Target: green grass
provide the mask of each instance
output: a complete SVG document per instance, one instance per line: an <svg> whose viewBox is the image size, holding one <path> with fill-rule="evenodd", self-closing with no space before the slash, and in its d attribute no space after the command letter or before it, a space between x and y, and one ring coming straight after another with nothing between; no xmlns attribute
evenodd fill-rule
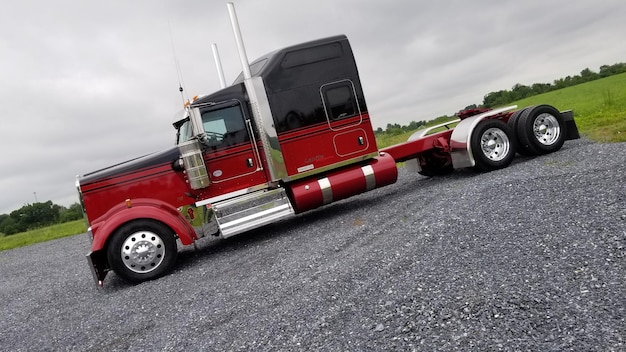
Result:
<svg viewBox="0 0 626 352"><path fill-rule="evenodd" d="M33 230L8 236L0 237L0 251L25 246L32 244L51 240L78 234L86 233L86 225L84 220L77 220L75 221L69 222Z"/></svg>

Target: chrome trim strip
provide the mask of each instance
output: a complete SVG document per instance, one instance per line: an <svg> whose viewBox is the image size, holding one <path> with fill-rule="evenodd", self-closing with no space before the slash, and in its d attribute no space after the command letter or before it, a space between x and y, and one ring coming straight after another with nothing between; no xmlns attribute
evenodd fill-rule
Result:
<svg viewBox="0 0 626 352"><path fill-rule="evenodd" d="M222 201L231 198L243 195L250 193L267 188L267 184L260 184L262 185L253 186L248 188L235 191L229 193L214 197L205 199L197 202L195 204L196 207L200 207L205 205L214 203Z"/></svg>
<svg viewBox="0 0 626 352"><path fill-rule="evenodd" d="M294 215L294 211L289 202L270 209L256 213L244 218L229 222L220 225L220 231L223 238L227 238L252 229L283 219Z"/></svg>
<svg viewBox="0 0 626 352"><path fill-rule="evenodd" d="M411 141L419 139L425 136L430 132L435 129L442 127L447 127L447 129L451 129L447 126L461 121L460 119L456 119L451 121L440 124L421 130L419 130L412 134L407 141Z"/></svg>
<svg viewBox="0 0 626 352"><path fill-rule="evenodd" d="M193 131L193 135L196 136L199 141L202 142L206 140L206 134L203 126L202 119L199 107L186 107L188 116L189 114L189 118Z"/></svg>
<svg viewBox="0 0 626 352"><path fill-rule="evenodd" d="M310 164L297 168L297 172L300 173L312 170L314 169L314 165L313 164Z"/></svg>
<svg viewBox="0 0 626 352"><path fill-rule="evenodd" d="M325 114L327 118L328 125L330 130L335 131L339 131L341 130L358 126L363 122L363 116L354 84L352 80L348 79L340 80L323 84L319 89L320 96L322 101ZM325 98L323 92L324 87L331 85L338 84L344 82L348 82L354 97L357 109L357 113L360 119L359 119L358 123L354 123L340 128L333 128L332 123L333 122L330 116L328 116L328 112Z"/></svg>
<svg viewBox="0 0 626 352"><path fill-rule="evenodd" d="M246 118L245 120L248 131L252 144L252 148L256 157L257 165L256 171L264 170L263 169L263 165L257 143L253 127L252 126L250 119Z"/></svg>
<svg viewBox="0 0 626 352"><path fill-rule="evenodd" d="M376 187L376 183L374 171L373 167L370 165L366 165L362 167L361 168L361 169L364 175L366 183L366 190L368 191L372 190Z"/></svg>
<svg viewBox="0 0 626 352"><path fill-rule="evenodd" d="M359 153L369 148L369 140L367 140L367 144L363 143L359 144L361 147L360 149L350 152L346 154L340 154L338 150L337 149L337 143L336 139L341 136L344 135L355 132L356 131L362 131L364 136L366 137L367 136L365 130L361 128L357 128L352 130L335 134L333 137L333 145L336 155L340 156L341 157L345 157L350 155ZM360 136L357 138L359 138L363 139L364 138Z"/></svg>
<svg viewBox="0 0 626 352"><path fill-rule="evenodd" d="M265 160L268 167L269 174L271 181L277 181L288 176L283 155L278 139L277 132L274 125L268 98L265 89L263 81L261 77L255 77L244 81L247 90L256 127L260 129L259 133L261 143L264 149Z"/></svg>
<svg viewBox="0 0 626 352"><path fill-rule="evenodd" d="M322 193L323 199L323 204L328 204L332 202L333 200L333 195L332 191L331 184L328 178L322 178L317 181L320 187Z"/></svg>

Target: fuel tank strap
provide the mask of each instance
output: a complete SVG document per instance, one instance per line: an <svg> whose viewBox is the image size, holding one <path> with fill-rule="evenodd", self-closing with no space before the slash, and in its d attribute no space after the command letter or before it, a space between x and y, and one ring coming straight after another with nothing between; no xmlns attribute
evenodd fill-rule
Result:
<svg viewBox="0 0 626 352"><path fill-rule="evenodd" d="M327 178L322 178L317 181L319 185L322 194L323 204L330 204L333 200L333 194L331 184L329 179Z"/></svg>

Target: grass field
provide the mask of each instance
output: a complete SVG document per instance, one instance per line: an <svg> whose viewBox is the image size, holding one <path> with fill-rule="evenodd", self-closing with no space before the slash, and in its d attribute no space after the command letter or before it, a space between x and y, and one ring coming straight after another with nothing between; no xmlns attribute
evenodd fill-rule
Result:
<svg viewBox="0 0 626 352"><path fill-rule="evenodd" d="M42 228L33 230L4 237L0 237L0 251L28 245L60 238L73 235L85 233L86 229L85 220L77 220L75 221L69 222Z"/></svg>
<svg viewBox="0 0 626 352"><path fill-rule="evenodd" d="M600 142L626 142L626 73L625 73L532 97L506 105L517 105L520 109L531 105L546 104L552 105L561 110L573 110L580 133L588 138ZM77 234L85 233L86 229L84 220L79 220L8 236L0 237L0 251ZM405 142L414 131L394 136L384 134L377 138L378 148ZM427 127L444 121L434 121L426 125Z"/></svg>

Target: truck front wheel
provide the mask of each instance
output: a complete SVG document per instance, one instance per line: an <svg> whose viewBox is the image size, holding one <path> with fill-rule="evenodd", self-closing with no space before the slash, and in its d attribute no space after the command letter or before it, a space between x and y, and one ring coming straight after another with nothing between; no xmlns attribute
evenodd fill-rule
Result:
<svg viewBox="0 0 626 352"><path fill-rule="evenodd" d="M516 151L514 140L511 132L506 123L502 121L493 119L489 119L480 122L473 132L470 140L472 152L475 160L475 167L482 171L489 171L507 167L512 161L515 155Z"/></svg>
<svg viewBox="0 0 626 352"><path fill-rule="evenodd" d="M174 233L170 228L159 222L148 220L136 220L120 227L113 235L107 249L107 259L113 270L121 277L132 282L140 282L153 279L161 276L170 270L174 264L177 256L177 248Z"/></svg>

